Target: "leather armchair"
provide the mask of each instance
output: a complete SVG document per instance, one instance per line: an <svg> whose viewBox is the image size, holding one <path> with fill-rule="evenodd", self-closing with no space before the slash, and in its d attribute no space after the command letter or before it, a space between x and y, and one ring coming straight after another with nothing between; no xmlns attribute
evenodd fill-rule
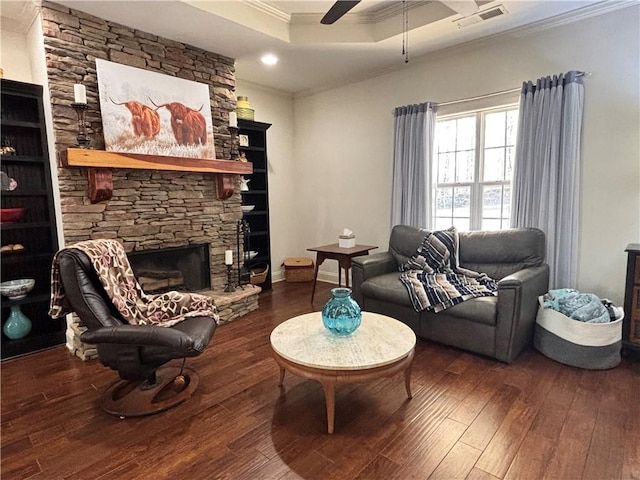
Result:
<svg viewBox="0 0 640 480"><path fill-rule="evenodd" d="M132 325L126 324L108 297L87 255L78 249L69 248L58 253L60 276L68 302L79 318L82 326L88 328L79 338L84 342L97 345L98 356L101 363L117 371L122 381L116 383L107 390L101 401L101 406L108 412L122 417L145 415L162 411L177 405L191 396L198 385L198 375L182 366L158 368L172 360L197 356L207 347L216 329L215 319L208 317L190 317L168 328L152 325Z"/></svg>
<svg viewBox="0 0 640 480"><path fill-rule="evenodd" d="M427 311L415 312L406 288L399 279L399 267L415 254L428 232L414 227L400 225L393 228L388 251L354 258L352 262L353 297L364 310L384 314L402 321L411 327L418 336L511 363L523 349L531 345L538 305L538 296L548 292L549 268L545 261L545 235L539 229L513 229L501 231L459 232L459 262L461 267L487 274L498 281L498 296L471 299L438 313Z"/></svg>

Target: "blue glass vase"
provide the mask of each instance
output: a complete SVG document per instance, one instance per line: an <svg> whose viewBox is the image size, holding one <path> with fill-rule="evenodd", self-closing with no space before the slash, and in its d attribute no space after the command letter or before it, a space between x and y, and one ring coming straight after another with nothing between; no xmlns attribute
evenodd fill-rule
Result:
<svg viewBox="0 0 640 480"><path fill-rule="evenodd" d="M362 315L360 306L351 298L352 289L346 288L335 288L331 290L332 297L324 306L322 312L322 318L324 326L332 333L336 335L343 336L351 334L360 326Z"/></svg>
<svg viewBox="0 0 640 480"><path fill-rule="evenodd" d="M19 339L25 337L30 331L32 327L32 322L28 317L21 312L19 305L11 305L9 317L3 326L3 332L9 339Z"/></svg>

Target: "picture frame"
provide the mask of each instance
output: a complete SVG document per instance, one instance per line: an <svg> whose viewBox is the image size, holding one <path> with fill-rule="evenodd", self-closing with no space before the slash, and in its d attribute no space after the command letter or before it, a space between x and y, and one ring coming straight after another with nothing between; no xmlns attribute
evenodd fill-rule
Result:
<svg viewBox="0 0 640 480"><path fill-rule="evenodd" d="M107 151L165 156L216 159L213 130L209 85L168 75L116 63L101 59L96 59L96 68L98 80L98 88L105 146Z"/></svg>
<svg viewBox="0 0 640 480"><path fill-rule="evenodd" d="M250 146L249 145L249 136L244 134L240 134L238 137L239 141L239 146L246 147Z"/></svg>

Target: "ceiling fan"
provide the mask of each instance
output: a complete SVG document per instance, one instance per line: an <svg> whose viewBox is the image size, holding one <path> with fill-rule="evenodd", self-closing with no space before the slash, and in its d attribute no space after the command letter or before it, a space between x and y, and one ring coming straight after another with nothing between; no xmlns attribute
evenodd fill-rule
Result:
<svg viewBox="0 0 640 480"><path fill-rule="evenodd" d="M358 4L362 0L337 0L331 7L321 20L321 24L329 25L334 23ZM474 0L440 0L440 2L461 15L466 16L473 14L478 10L478 6Z"/></svg>

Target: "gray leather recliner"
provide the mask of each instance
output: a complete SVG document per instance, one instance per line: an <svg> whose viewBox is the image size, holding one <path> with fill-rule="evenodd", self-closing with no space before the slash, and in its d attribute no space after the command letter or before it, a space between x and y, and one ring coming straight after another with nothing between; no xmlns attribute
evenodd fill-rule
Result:
<svg viewBox="0 0 640 480"><path fill-rule="evenodd" d="M354 258L352 262L353 297L364 310L383 314L401 320L413 329L417 336L494 358L510 364L523 349L531 345L538 306L538 296L548 292L549 268L545 261L545 236L543 232L533 228L496 231L459 232L459 262L461 267L487 274L498 281L498 295L494 297L482 297L472 299L438 313L429 311L415 312L405 286L399 279L399 267L417 251L428 231L402 225L393 227L388 251Z"/></svg>

